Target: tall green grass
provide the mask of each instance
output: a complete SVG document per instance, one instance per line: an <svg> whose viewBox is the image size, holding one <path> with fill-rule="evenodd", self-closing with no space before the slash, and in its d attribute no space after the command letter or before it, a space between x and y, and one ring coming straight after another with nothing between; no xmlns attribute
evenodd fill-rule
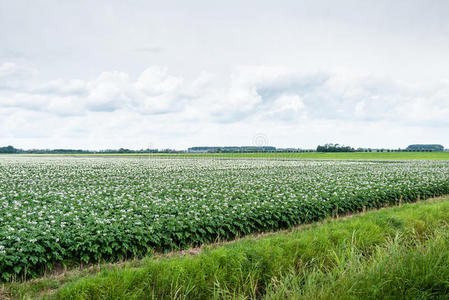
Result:
<svg viewBox="0 0 449 300"><path fill-rule="evenodd" d="M448 299L449 289L449 199L436 202L425 202L381 210L346 219L334 220L260 238L247 238L227 245L206 247L199 255L167 258L148 258L138 267L126 266L103 270L97 274L77 279L64 285L47 297L63 299L254 299L258 298L275 299L424 299L435 298ZM24 298L28 292L22 291Z"/></svg>
<svg viewBox="0 0 449 300"><path fill-rule="evenodd" d="M268 285L264 298L269 299L449 299L449 235L447 229L438 229L424 240L406 238L400 235L388 240L386 244L376 247L375 252L368 256L355 247L348 248L348 253L336 253L334 265L328 269L322 269L316 266L306 272L298 273L292 271L277 278L273 278Z"/></svg>

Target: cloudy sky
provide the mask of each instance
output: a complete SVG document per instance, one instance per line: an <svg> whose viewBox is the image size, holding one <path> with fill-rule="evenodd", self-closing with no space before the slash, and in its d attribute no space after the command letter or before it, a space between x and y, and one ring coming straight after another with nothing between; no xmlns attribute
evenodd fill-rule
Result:
<svg viewBox="0 0 449 300"><path fill-rule="evenodd" d="M449 148L449 0L300 1L18 1L0 0L0 145L12 145L23 148L73 148L96 149L125 147L134 149L147 148L184 148L201 145L244 145L263 144L284 147L314 148L317 144L336 142L359 147L404 147L412 143L440 143Z"/></svg>

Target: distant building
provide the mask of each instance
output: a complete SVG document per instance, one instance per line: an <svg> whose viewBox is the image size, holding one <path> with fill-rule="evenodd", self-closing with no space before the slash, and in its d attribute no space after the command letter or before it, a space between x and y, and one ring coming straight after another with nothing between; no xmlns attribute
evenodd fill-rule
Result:
<svg viewBox="0 0 449 300"><path fill-rule="evenodd" d="M405 149L408 151L433 151L431 152L438 151L444 151L444 147L442 145L436 144L413 144L415 145L410 145Z"/></svg>
<svg viewBox="0 0 449 300"><path fill-rule="evenodd" d="M240 153L244 152L248 153L257 152L275 152L277 147L267 146L226 146L222 147L216 146L201 146L199 147L194 147L188 148L188 152L193 153L220 153L218 152L227 153Z"/></svg>
<svg viewBox="0 0 449 300"><path fill-rule="evenodd" d="M188 152L193 153L201 153L216 152L220 148L218 147L190 147L192 148L188 148Z"/></svg>

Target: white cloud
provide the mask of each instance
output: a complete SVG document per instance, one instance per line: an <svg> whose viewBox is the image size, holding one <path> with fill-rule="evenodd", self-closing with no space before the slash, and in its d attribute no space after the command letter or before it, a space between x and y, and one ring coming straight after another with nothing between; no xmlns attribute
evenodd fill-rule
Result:
<svg viewBox="0 0 449 300"><path fill-rule="evenodd" d="M0 89L18 89L23 87L23 82L30 79L33 76L37 74L37 71L33 69L19 66L15 63L10 62L6 62L0 65Z"/></svg>
<svg viewBox="0 0 449 300"><path fill-rule="evenodd" d="M87 107L88 110L97 111L113 111L122 107L126 107L129 101L128 94L130 87L129 78L128 74L120 72L104 72L96 79L88 83L88 96L86 100L82 99L80 101L86 101Z"/></svg>
<svg viewBox="0 0 449 300"><path fill-rule="evenodd" d="M226 78L204 71L192 78L185 76L173 75L164 67L149 67L134 79L128 74L121 72L104 72L92 80L62 79L43 81L29 80L29 77L12 75L22 73L20 66L2 63L1 72L3 78L14 78L15 85L0 88L0 128L3 137L2 142L24 147L57 147L96 148L127 147L136 148L149 146L182 148L197 144L251 144L254 134L262 132L269 137L269 141L277 146L312 147L318 143L331 141L351 144L355 146L404 146L410 142L430 141L449 144L447 137L449 106L449 89L446 81L420 86L372 76L350 76L346 73L296 72L284 67L255 66L237 67Z"/></svg>
<svg viewBox="0 0 449 300"><path fill-rule="evenodd" d="M171 92L179 88L183 81L183 79L181 78L169 75L167 68L157 67L148 68L140 75L135 84L136 88L142 92L150 96L155 95L155 96Z"/></svg>
<svg viewBox="0 0 449 300"><path fill-rule="evenodd" d="M56 80L49 81L36 86L32 91L34 93L56 95L73 95L73 94L82 96L86 96L87 92L87 88L86 83L82 80L77 79L67 80L58 79Z"/></svg>
<svg viewBox="0 0 449 300"><path fill-rule="evenodd" d="M305 118L304 112L305 106L301 98L297 95L283 94L274 101L272 105L273 105L271 112L267 116L277 118L284 120L290 120L297 121L301 119L301 118Z"/></svg>
<svg viewBox="0 0 449 300"><path fill-rule="evenodd" d="M25 78L35 74L36 72L35 70L28 68L18 66L16 63L8 62L6 62L1 65L0 66L0 78L4 79L13 78Z"/></svg>

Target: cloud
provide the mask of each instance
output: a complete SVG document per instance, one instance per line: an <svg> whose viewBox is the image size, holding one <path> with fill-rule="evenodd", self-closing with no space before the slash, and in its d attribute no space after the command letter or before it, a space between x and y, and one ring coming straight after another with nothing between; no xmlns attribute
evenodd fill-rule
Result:
<svg viewBox="0 0 449 300"><path fill-rule="evenodd" d="M150 67L145 70L139 77L135 85L137 89L151 96L154 95L158 95L171 92L179 87L182 83L183 79L181 78L169 75L167 68L155 67Z"/></svg>
<svg viewBox="0 0 449 300"><path fill-rule="evenodd" d="M146 69L138 78L136 82L133 85L133 91L134 99L132 102L134 108L136 112L147 114L162 114L181 111L188 100L189 97L185 87L183 78L174 76L169 74L167 68L154 66Z"/></svg>
<svg viewBox="0 0 449 300"><path fill-rule="evenodd" d="M67 95L86 96L88 93L87 85L85 81L77 79L67 80L57 79L40 84L35 87L30 92L38 94L59 95Z"/></svg>
<svg viewBox="0 0 449 300"><path fill-rule="evenodd" d="M85 101L86 109L92 111L113 111L120 108L124 108L128 105L129 99L128 95L130 87L129 78L128 74L115 71L117 72L104 72L96 79L88 83L88 97L80 100Z"/></svg>
<svg viewBox="0 0 449 300"><path fill-rule="evenodd" d="M38 73L36 70L29 68L18 66L17 64L10 62L6 62L0 65L0 89L18 89L23 87L26 80Z"/></svg>
<svg viewBox="0 0 449 300"><path fill-rule="evenodd" d="M128 74L116 71L101 73L97 78L90 81L85 81L76 79L70 80L58 79L40 83L29 83L26 77L17 76L23 72L15 64L2 64L0 76L4 78L18 78L17 85L0 88L0 107L13 107L33 111L41 111L61 115L72 115L85 114L89 112L110 112L120 110L127 110L146 115L157 114L163 114L182 110L193 94L203 87L205 74L201 75L198 79L185 86L183 78L169 75L166 68L156 67L149 67L133 82Z"/></svg>
<svg viewBox="0 0 449 300"><path fill-rule="evenodd" d="M305 105L302 99L298 95L294 94L283 94L277 98L273 103L273 107L271 111L267 115L268 118L272 119L272 118L290 121L297 121L301 119L307 119L307 115L305 113L304 108L305 110Z"/></svg>
<svg viewBox="0 0 449 300"><path fill-rule="evenodd" d="M4 79L13 78L18 78L22 79L27 77L36 73L36 71L32 69L18 66L14 63L8 62L6 62L1 65L0 66L0 78Z"/></svg>
<svg viewBox="0 0 449 300"><path fill-rule="evenodd" d="M414 85L389 79L370 76L357 76L334 72L299 72L283 67L259 66L247 66L234 68L227 78L205 71L200 72L197 76L189 77L171 74L166 67L150 66L134 79L129 74L116 71L102 73L92 80L60 79L39 82L36 78L36 71L5 62L0 67L0 78L9 84L0 86L0 129L12 142L16 139L39 140L61 146L58 141L68 144L75 143L91 144L104 145L136 142L145 145L140 139L156 139L165 146L194 145L200 138L214 140L214 136L226 136L230 144L235 144L234 140L247 140L250 145L254 132L266 132L271 136L270 140L281 145L292 141L285 134L295 132L317 142L320 136L333 136L328 132L332 131L341 138L335 141L345 142L346 137L355 137L359 131L372 132L390 127L392 132L408 131L408 137L418 133L430 136L449 127L449 87L447 79L428 85ZM383 133L379 131L376 139L381 141Z"/></svg>

